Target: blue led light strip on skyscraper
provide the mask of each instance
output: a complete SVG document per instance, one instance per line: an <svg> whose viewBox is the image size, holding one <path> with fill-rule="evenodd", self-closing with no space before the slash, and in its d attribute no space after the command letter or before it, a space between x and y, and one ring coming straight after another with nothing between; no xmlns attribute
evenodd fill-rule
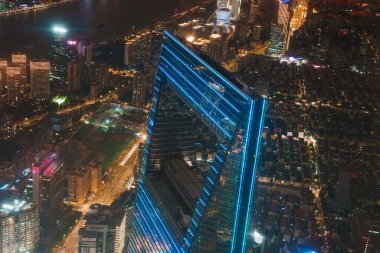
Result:
<svg viewBox="0 0 380 253"><path fill-rule="evenodd" d="M267 100L263 100L263 101L260 120L259 131L257 135L256 146L254 162L252 179L251 184L249 201L247 214L245 224L244 233L244 237L242 249L242 253L245 253L246 241L247 241L246 236L247 236L248 228L249 217L252 207L252 203L255 181L257 171L258 163L258 159L260 151L260 147L262 136L261 136L263 128L264 123L264 119L267 102Z"/></svg>
<svg viewBox="0 0 380 253"><path fill-rule="evenodd" d="M206 117L213 121L214 124L221 130L222 130L225 135L230 139L233 137L227 132L225 130L222 126L218 123L201 107L199 105L185 90L181 87L180 86L164 69L160 66L159 65L159 69L164 72L169 79L175 84L177 88L181 90L183 93L187 95L187 96L194 104L199 109L208 116Z"/></svg>
<svg viewBox="0 0 380 253"><path fill-rule="evenodd" d="M251 99L242 91L237 88L229 81L217 72L208 64L197 55L181 43L174 37L172 35L165 31L164 34L171 38L174 42L182 48L184 49L190 54L203 65L207 67L214 74L222 80L232 88L239 94L245 98L247 100Z"/></svg>
<svg viewBox="0 0 380 253"><path fill-rule="evenodd" d="M140 187L140 188L142 192L145 196L151 208L154 212L157 219L158 220L165 231L162 231L166 233L166 238L167 236L170 240L172 244L177 251L178 252L184 252L183 249L178 247L177 244L177 243L174 238L173 239L171 234L166 227L166 226L162 221L150 199L148 195L143 188L145 187ZM154 220L156 220L150 215L152 214L148 212L147 214L151 217L151 219L155 225L155 226L159 232L160 234L160 232L159 228ZM145 206L144 202L143 205Z"/></svg>
<svg viewBox="0 0 380 253"><path fill-rule="evenodd" d="M232 122L236 125L237 124L233 121L223 112L212 102L200 91L199 91L197 87L196 87L190 82L185 78L182 78L198 93L200 97L204 98L209 103L212 108L217 110L224 118L226 118ZM161 56L161 60L162 58L168 65L172 67L175 72L180 76L183 75L171 64L170 64L168 60L163 56Z"/></svg>
<svg viewBox="0 0 380 253"><path fill-rule="evenodd" d="M166 131L168 126L165 117L158 117L157 113L162 112L170 117L177 112L170 110L171 106L179 106L190 114L196 116L213 135L219 144L211 165L200 192L186 234L182 233L170 216L145 176L140 177L139 189L136 200L136 216L133 222L130 245L127 253L190 253L203 252L226 253L243 253L248 246L247 237L250 224L248 223L252 206L254 194L255 178L259 157L260 139L263 125L264 109L266 102L258 96L251 98L231 82L227 76L217 73L218 68L214 69L204 60L171 35L165 32L160 61L157 71L153 97L153 105L149 116L147 133L149 137L143 154L142 173L156 172L156 168L151 165L154 159L160 159L161 153L174 141L165 139L159 150L155 148L157 144L162 143L151 137ZM215 236L222 228L231 233L223 235L230 240L215 240ZM168 89L169 97L173 94L173 99L168 101L163 96L163 86ZM234 181L219 181L222 173L224 173ZM182 141L187 143L188 139Z"/></svg>
<svg viewBox="0 0 380 253"><path fill-rule="evenodd" d="M209 90L213 91L216 95L222 99L236 111L234 112L240 113L240 110L237 108L232 104L224 97L215 90L209 83L205 81L203 77L202 77L191 68L185 63L173 52L167 47L164 44L163 49L164 49L168 51L175 59L180 61L187 69L195 75L205 84L206 84L206 87L209 87Z"/></svg>
<svg viewBox="0 0 380 253"><path fill-rule="evenodd" d="M231 253L234 253L235 247L235 242L237 230L237 224L240 207L241 199L241 193L243 186L243 177L245 174L247 155L247 146L249 141L251 130L251 125L254 112L255 101L251 100L250 108L249 113L249 120L247 124L248 124L246 130L247 131L245 135L244 145L244 149L243 162L240 173L240 179L239 190L237 199L237 203L235 209L235 215L233 232L231 246Z"/></svg>

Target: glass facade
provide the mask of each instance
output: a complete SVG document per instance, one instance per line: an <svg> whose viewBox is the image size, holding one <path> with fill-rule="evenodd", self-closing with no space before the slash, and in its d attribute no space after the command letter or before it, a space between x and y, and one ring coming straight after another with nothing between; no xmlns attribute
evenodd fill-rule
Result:
<svg viewBox="0 0 380 253"><path fill-rule="evenodd" d="M128 252L246 252L252 221L256 174L258 164L260 141L267 101L261 97L243 92L238 82L230 77L224 70L193 50L169 33L165 32L160 60L157 73L152 106L148 124L148 137L142 160L141 176L136 202L136 206ZM197 179L202 178L202 186L198 192L189 188L188 195L196 195L196 204L187 208L172 186L165 190L163 186L168 180L164 175L166 161L180 158L195 163L202 158L202 151L211 154L207 160L208 165L201 168L201 175L191 176ZM185 222L179 222L175 213L179 208L182 215L188 209L189 219Z"/></svg>

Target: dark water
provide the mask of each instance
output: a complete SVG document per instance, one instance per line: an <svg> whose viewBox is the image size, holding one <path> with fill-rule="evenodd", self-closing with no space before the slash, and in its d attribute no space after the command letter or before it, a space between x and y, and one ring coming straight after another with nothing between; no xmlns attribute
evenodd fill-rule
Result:
<svg viewBox="0 0 380 253"><path fill-rule="evenodd" d="M150 25L159 20L169 17L174 14L175 10L182 11L196 4L199 0L76 0L73 2L64 4L48 8L49 9L31 11L5 16L0 16L0 57L9 57L12 52L20 51L27 52L30 57L47 57L50 43L54 40L54 35L51 28L55 25L61 25L68 29L65 39L74 39L89 38L95 41L102 41L107 39L129 31L135 26L136 28ZM95 27L100 24L105 24L100 28Z"/></svg>

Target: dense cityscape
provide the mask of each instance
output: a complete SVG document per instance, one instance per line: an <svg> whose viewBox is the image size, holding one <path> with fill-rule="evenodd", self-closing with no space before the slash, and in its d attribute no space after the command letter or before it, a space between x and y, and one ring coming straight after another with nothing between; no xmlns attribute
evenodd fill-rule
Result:
<svg viewBox="0 0 380 253"><path fill-rule="evenodd" d="M188 253L212 252L287 253L380 253L380 1L376 0L118 0L0 0L0 253L38 252L71 253Z"/></svg>

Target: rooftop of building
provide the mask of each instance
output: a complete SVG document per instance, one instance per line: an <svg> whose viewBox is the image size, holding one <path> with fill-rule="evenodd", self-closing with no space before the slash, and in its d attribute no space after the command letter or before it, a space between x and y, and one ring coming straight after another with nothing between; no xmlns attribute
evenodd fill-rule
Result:
<svg viewBox="0 0 380 253"><path fill-rule="evenodd" d="M166 31L163 33L172 40L182 44L189 52L194 54L198 61L199 61L206 67L211 69L216 72L221 76L224 81L230 85L235 87L241 91L246 95L253 99L257 99L262 97L255 92L252 88L238 80L228 71L222 66L216 62L209 56L204 52L194 47L182 37L179 33L174 34L174 35Z"/></svg>
<svg viewBox="0 0 380 253"><path fill-rule="evenodd" d="M16 198L8 198L0 200L0 217L2 216L6 216L18 213L20 213L28 211L32 209L34 205L32 203L22 199Z"/></svg>
<svg viewBox="0 0 380 253"><path fill-rule="evenodd" d="M43 176L49 178L53 176L60 167L61 167L62 163L58 161L54 161L44 170L43 175Z"/></svg>
<svg viewBox="0 0 380 253"><path fill-rule="evenodd" d="M33 168L38 169L39 169L40 176L41 175L43 175L43 177L49 178L54 175L55 172L61 167L62 163L59 159L58 161L58 157L57 153L53 153L55 152L51 153L40 159L37 163L33 164Z"/></svg>
<svg viewBox="0 0 380 253"><path fill-rule="evenodd" d="M87 214L84 218L86 222L86 224L93 225L120 225L125 215L125 211L121 209L99 204L94 204L92 205L91 205Z"/></svg>

